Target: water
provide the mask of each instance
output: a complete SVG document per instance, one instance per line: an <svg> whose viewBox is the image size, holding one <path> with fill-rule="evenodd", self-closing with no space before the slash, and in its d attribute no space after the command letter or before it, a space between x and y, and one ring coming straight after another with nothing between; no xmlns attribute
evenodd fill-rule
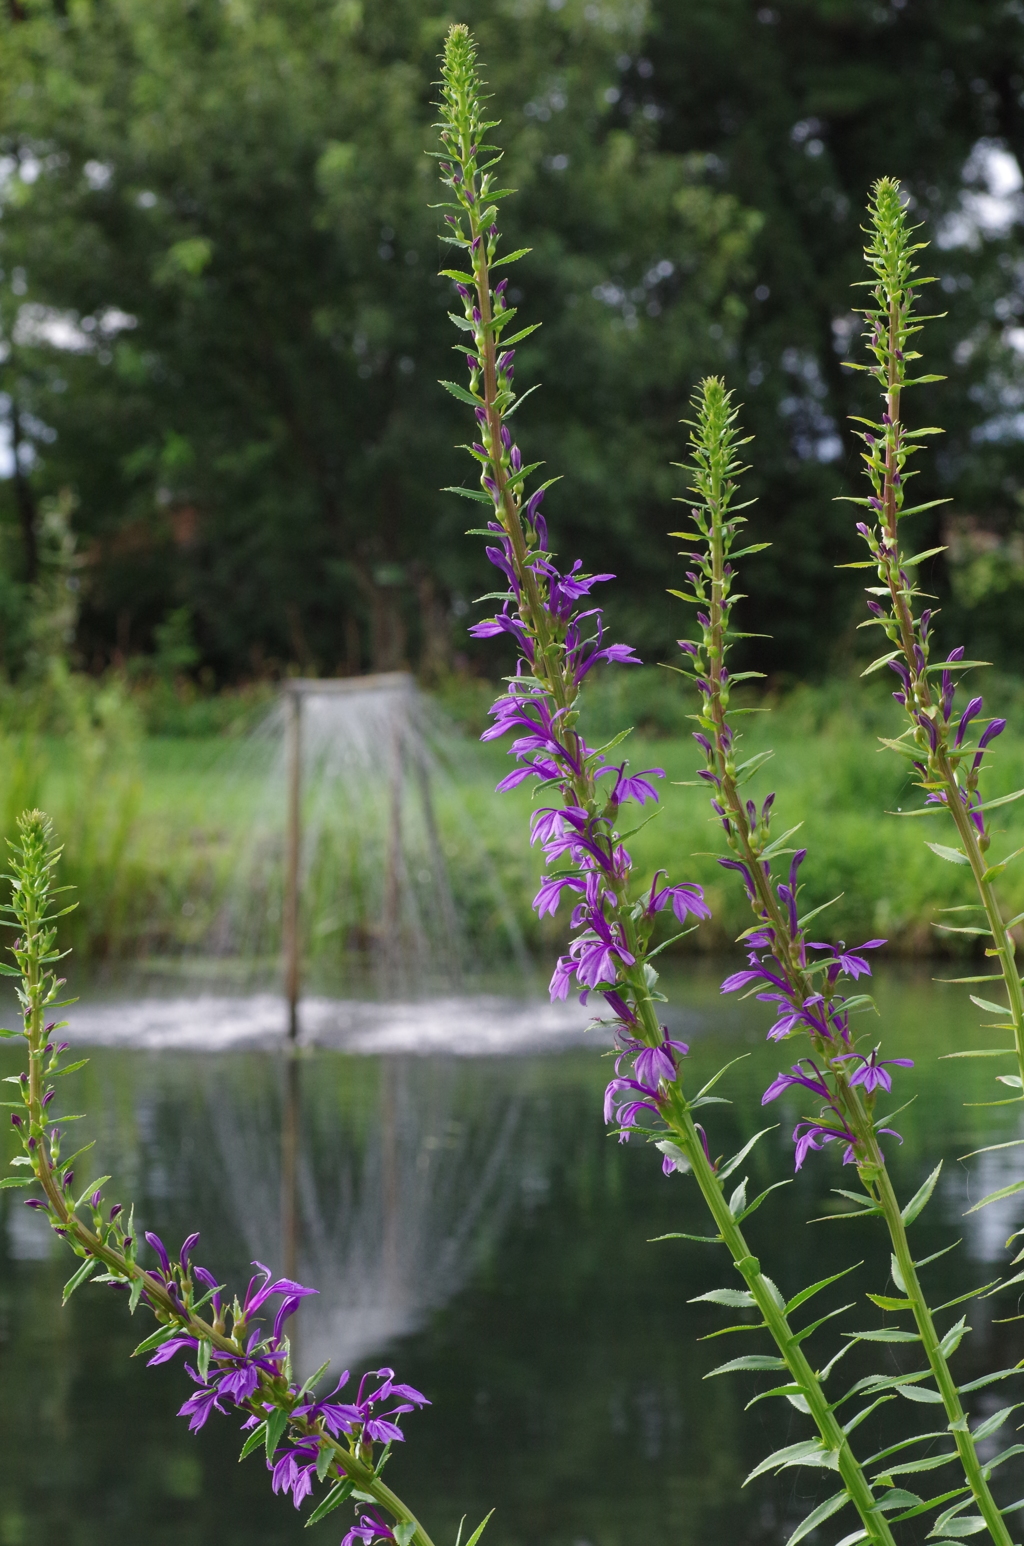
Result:
<svg viewBox="0 0 1024 1546"><path fill-rule="evenodd" d="M720 1249L649 1239L672 1230L707 1232L700 1203L686 1178L664 1178L651 1152L606 1138L599 1102L609 1065L569 1012L530 1033L531 1012L519 1004L511 1049L502 1050L500 1003L452 1001L396 1009L329 1006L295 1067L299 1126L292 1193L298 1270L324 1291L298 1318L300 1362L392 1363L435 1404L406 1421L407 1443L390 1465L391 1483L415 1505L439 1545L450 1546L464 1511L473 1523L496 1507L487 1537L495 1546L777 1546L822 1492L810 1470L740 1484L764 1452L806 1435L807 1421L781 1401L744 1405L771 1376L702 1377L738 1352L769 1350L760 1336L698 1340L735 1317L689 1300L736 1277ZM238 1466L236 1420L220 1418L194 1439L173 1413L191 1387L179 1367L146 1370L127 1356L147 1326L99 1288L80 1291L62 1313L59 1290L71 1269L32 1215L5 1193L0 1223L0 1546L87 1546L121 1536L161 1546L270 1546L300 1539L301 1519L272 1493L258 1457ZM216 1004L194 1008L176 1044L168 1006L78 1010L80 1040L112 1026L75 1090L97 1143L96 1171L114 1171L111 1196L134 1197L143 1224L176 1242L195 1226L204 1232L198 1258L239 1282L254 1254L280 1268L290 1246L282 1231L282 1129L288 1134L287 1065L257 1006L253 1044L228 1036L217 1051L197 1051L196 1028L220 1022ZM896 1120L905 1143L889 1146L896 1188L908 1197L942 1154L947 1162L934 1202L912 1231L922 1258L961 1236L965 1244L926 1270L935 1299L951 1298L998 1275L1006 1238L1024 1219L1020 1198L965 1218L969 1202L1016 1175L1015 1149L958 1165L980 1143L1019 1135L1012 1107L984 1114L963 1104L992 1096L987 1063L938 1061L964 1035L955 995L918 974L888 974L878 984L890 1050L919 1060L900 1086L916 1102ZM878 1321L864 1293L892 1293L885 1242L870 1221L804 1224L835 1207L829 1189L850 1179L828 1154L771 1197L749 1223L750 1244L787 1293L844 1264L865 1263L821 1307L857 1301L839 1326L858 1330ZM757 1101L780 1057L763 1043L762 1007L721 1001L712 974L692 974L673 988L694 1082L747 1053L725 1082L734 1106L713 1108L713 1148L729 1152L765 1120ZM1024 1356L1016 1292L968 1306L972 1329L953 1365L963 1383ZM795 1102L750 1160L751 1188L789 1176ZM862 1428L861 1453L923 1426L929 1410L893 1400ZM848 1380L892 1363L902 1350L888 1345L845 1359ZM1011 1382L971 1397L978 1415L1024 1396ZM999 1470L999 1496L1009 1502L1024 1493L1019 1459ZM855 1526L844 1512L818 1532L818 1546L837 1541ZM818 1362L839 1344L839 1332L824 1327L809 1346ZM336 1514L310 1538L336 1544L343 1530ZM118 1045L148 1024L148 1047ZM448 1026L455 1051L439 1051Z"/></svg>

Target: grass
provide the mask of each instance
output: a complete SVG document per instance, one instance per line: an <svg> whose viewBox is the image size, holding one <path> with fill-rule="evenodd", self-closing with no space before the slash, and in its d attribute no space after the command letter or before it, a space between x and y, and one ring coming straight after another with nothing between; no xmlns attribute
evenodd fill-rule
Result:
<svg viewBox="0 0 1024 1546"><path fill-rule="evenodd" d="M92 694L53 734L23 726L0 734L0 820L9 835L18 810L35 803L51 812L66 847L65 880L77 887L79 908L69 921L69 942L88 959L232 953L244 933L249 951L273 960L279 948L283 801L271 781L269 746L235 734L147 735L127 695L111 690L105 703ZM930 853L925 840L951 841L943 815L908 821L885 813L920 804L896 755L877 749L877 736L899 728L886 692L838 684L766 701L742 721L747 755L774 746L775 756L753 781L753 797L777 790L773 831L778 835L802 822L792 842L811 851L801 872L804 908L832 903L818 926L823 935L852 942L881 935L904 956L958 952L958 936L941 933L942 909L973 902L968 874ZM527 845L528 791L496 798L492 787L508 766L504 747L475 743L492 690L470 682L440 693L438 705L464 736L434 792L443 845L463 922L478 957L493 964L509 959L509 913L525 941L548 955L564 937L565 916L539 924L529 908L541 857ZM739 889L716 863L721 838L702 787L693 787L695 760L682 697L663 674L645 670L604 678L591 691L583 727L592 744L633 718L639 727L625 748L633 768L662 767L666 772L658 814L629 840L639 881L666 867L674 879L698 879L706 886L715 918L675 949L717 951L729 947L749 921ZM365 832L346 832L343 824L320 838L309 881L308 950L324 959L340 959L378 926L358 901L365 883ZM1007 730L990 752L989 798L1024 785L1024 737ZM1002 856L1024 843L1024 801L1000 809L993 852ZM1011 867L1000 883L1004 905L1015 913L1024 909L1024 868ZM1022 691L1013 683L996 683L996 695L1015 705ZM243 899L245 924L226 915Z"/></svg>

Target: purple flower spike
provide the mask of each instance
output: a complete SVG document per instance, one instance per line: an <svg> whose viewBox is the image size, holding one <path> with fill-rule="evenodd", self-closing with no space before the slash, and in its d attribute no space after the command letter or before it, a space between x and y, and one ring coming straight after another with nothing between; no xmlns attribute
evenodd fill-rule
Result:
<svg viewBox="0 0 1024 1546"><path fill-rule="evenodd" d="M981 710L983 706L983 697L977 696L970 700L961 717L956 733L954 743L956 747L960 746L969 723Z"/></svg>
<svg viewBox="0 0 1024 1546"><path fill-rule="evenodd" d="M200 1236L199 1232L194 1232L188 1236L182 1245L179 1259L183 1269L187 1272L190 1254L199 1240Z"/></svg>

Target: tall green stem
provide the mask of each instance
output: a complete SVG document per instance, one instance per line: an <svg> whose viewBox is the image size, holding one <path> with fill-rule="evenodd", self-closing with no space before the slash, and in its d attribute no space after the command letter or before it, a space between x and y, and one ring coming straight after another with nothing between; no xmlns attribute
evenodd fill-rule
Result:
<svg viewBox="0 0 1024 1546"><path fill-rule="evenodd" d="M728 728L724 666L728 643L725 581L727 508L733 491L726 472L731 463L729 420L720 416L721 438L717 444L706 445L704 497L707 521L711 582L709 621L706 635L711 691L706 701L705 720L713 735L718 775L718 798L729 820L731 845L742 857L753 884L755 913L772 928L774 955L786 979L794 1003L806 1003L817 990L803 965L800 940L781 906L767 866L761 856L765 844L756 840L737 786L733 743ZM856 1157L861 1178L884 1217L921 1342L945 1410L970 1490L997 1546L1011 1546L1011 1538L986 1481L955 1384L915 1268L902 1215L877 1138L872 1115L850 1082L842 1061L822 1036L812 1034L811 1041L830 1078L836 1104L856 1139ZM898 396L889 395L898 413ZM963 810L957 797L955 814Z"/></svg>

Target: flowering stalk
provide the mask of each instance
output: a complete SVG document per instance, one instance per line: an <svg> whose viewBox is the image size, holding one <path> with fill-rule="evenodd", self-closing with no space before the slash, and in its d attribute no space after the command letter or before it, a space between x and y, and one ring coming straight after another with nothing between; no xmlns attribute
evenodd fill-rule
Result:
<svg viewBox="0 0 1024 1546"><path fill-rule="evenodd" d="M25 1204L43 1213L82 1262L64 1289L64 1303L88 1278L128 1293L131 1312L143 1301L159 1323L157 1331L143 1340L135 1353L150 1352L149 1365L164 1363L180 1351L193 1354L195 1365L185 1365L198 1390L180 1409L194 1432L227 1402L243 1414L248 1435L241 1456L263 1446L275 1492L290 1493L296 1508L313 1490L314 1479L330 1486L307 1522L319 1520L347 1499L379 1505L392 1522L375 1513L364 1514L346 1534L343 1546L368 1546L375 1538L403 1546L433 1546L425 1529L381 1477L392 1444L404 1438L396 1419L427 1402L419 1392L395 1382L390 1368L365 1374L352 1403L337 1400L348 1373L325 1400L312 1394L327 1365L300 1386L293 1380L285 1322L311 1290L286 1277L276 1281L261 1263L242 1301L229 1302L213 1275L190 1259L200 1236L190 1234L175 1262L155 1233L144 1235L159 1263L157 1270L140 1267L133 1215L117 1204L105 1211L102 1189L110 1177L101 1175L75 1196L75 1168L92 1144L63 1159L61 1124L74 1119L56 1115L57 1085L52 1082L82 1067L85 1060L61 1066L69 1044L53 1040L62 1027L49 1019L65 981L57 976L56 921L71 908L55 909L54 871L60 856L49 819L35 810L18 819L19 840L13 849L11 913L18 935L12 948L16 967L0 966L0 972L15 978L24 1021L22 1032L2 1031L4 1037L22 1036L27 1044L28 1070L8 1080L18 1087L19 1101L6 1102L23 1151L11 1163L28 1173L0 1179L0 1189L39 1186ZM260 1320L270 1299L279 1299L270 1335L261 1330Z"/></svg>
<svg viewBox="0 0 1024 1546"><path fill-rule="evenodd" d="M936 612L926 607L918 613L914 605L923 595L912 577L919 563L945 549L935 548L909 556L903 551L899 522L947 501L937 500L906 508L904 500L908 460L937 429L909 430L901 419L901 395L908 387L944 379L932 374L908 379L907 367L921 356L906 345L929 318L914 315L915 291L933 280L920 276L913 257L928 244L914 241L897 182L883 178L872 190L866 260L873 273L865 334L875 364L850 366L873 375L883 391L882 423L858 418L872 494L852 501L866 508L870 519L857 524L872 556L854 567L876 569L879 585L868 588L870 620L861 626L880 626L894 648L867 667L866 674L886 665L900 678L895 700L906 710L909 726L897 740L884 742L910 760L927 800L922 810L900 814L919 816L945 809L957 830L958 848L928 844L942 858L971 867L987 926L940 926L950 932L991 939L985 955L997 961L1009 1007L973 999L982 1009L999 1014L1001 1023L990 1028L1013 1030L1014 1046L1002 1050L1016 1059L1018 1073L996 1077L1022 1093L1009 1099L1024 1099L1024 991L1014 960L1015 947L1010 931L1022 916L1005 921L993 884L1017 853L995 863L987 856L992 841L985 813L1024 794L1024 790L992 800L983 800L978 786L987 747L1004 730L1006 720L983 717L983 699L975 695L956 713L957 673L980 663L965 660L963 647L954 648L942 662L930 662L931 629ZM994 1049L973 1055L993 1055Z"/></svg>
<svg viewBox="0 0 1024 1546"><path fill-rule="evenodd" d="M773 1004L776 1019L767 1036L776 1042L806 1034L812 1051L769 1085L763 1104L790 1088L806 1088L823 1102L815 1118L799 1122L794 1132L797 1170L811 1151L835 1140L843 1144L845 1162L855 1164L865 1192L842 1194L862 1207L862 1216L883 1216L892 1241L895 1279L904 1299L878 1301L883 1308L911 1311L972 1495L993 1540L1009 1546L1010 1538L980 1462L948 1360L963 1334L962 1325L943 1337L937 1331L908 1243L907 1228L926 1203L937 1178L903 1209L896 1199L878 1137L894 1130L878 1126L874 1113L878 1091L891 1092L890 1067L913 1067L910 1059L880 1059L877 1045L868 1054L855 1050L849 1016L872 1003L866 995L846 993L846 983L871 973L863 953L808 940L807 925L815 914L799 917L797 873L807 851L786 847L798 827L773 839L771 831L772 794L759 806L739 792L771 753L737 762L738 741L730 722L731 679L727 666L735 594L733 560L764 545L732 551L744 521L734 501L742 468L736 410L721 380L705 379L695 399L696 419L691 428L693 529L672 534L701 546L686 555L694 567L686 573L691 591L673 593L698 607L701 642L679 641L702 700L696 739L705 757L700 777L712 789L712 806L734 857L718 861L739 874L756 920L744 936L750 952L748 968L727 977L722 992L756 987L758 999ZM788 875L782 882L773 876L772 862L786 853L793 855ZM862 952L885 943L874 939L858 949Z"/></svg>
<svg viewBox="0 0 1024 1546"><path fill-rule="evenodd" d="M747 1204L745 1179L727 1199L723 1182L744 1160L756 1138L726 1163L715 1165L694 1112L711 1101L710 1084L690 1099L682 1090L680 1061L687 1051L660 1022L651 939L657 913L670 909L680 923L710 916L699 886L669 883L660 870L647 891L633 897L630 858L618 825L623 805L656 802L656 768L633 774L607 756L624 736L595 751L579 733L577 699L585 676L598 661L637 662L631 648L605 644L601 611L590 604L591 588L613 576L584 574L578 561L565 573L556 568L541 507L547 483L527 497L525 482L536 466L525 466L508 424L519 403L513 390L514 344L533 328L503 337L515 314L506 299L506 278L494 283L493 270L524 255L498 256L497 202L509 191L493 189L500 152L482 141L495 124L485 120L474 46L466 27L454 26L447 37L441 86L440 171L451 198L446 204L447 242L461 251L468 268L444 270L463 302L451 320L465 333L469 388L445 381L447 390L474 409L478 438L468 450L480 468L480 489L452 490L487 507L487 554L508 588L484 599L500 601L502 610L470 631L479 638L508 633L518 648L517 672L491 711L495 721L484 740L515 732L511 753L519 765L497 785L500 792L536 778L537 789L557 801L534 812L531 840L541 843L550 867L533 903L540 914L555 912L565 891L575 900L570 923L576 934L551 979L552 997L599 992L612 1013L618 1052L616 1075L606 1091L606 1118L618 1124L620 1140L639 1130L659 1145L665 1173L692 1171L719 1232L708 1239L726 1244L746 1287L709 1296L718 1303L757 1307L782 1357L741 1359L725 1367L782 1369L790 1382L782 1389L815 1421L819 1437L802 1445L800 1462L781 1452L772 1461L826 1466L839 1472L844 1487L820 1518L853 1501L869 1542L893 1541L884 1513L851 1449L848 1434L864 1413L842 1426L802 1345L816 1325L794 1331L788 1313L834 1279L828 1278L787 1304L749 1249L740 1225L768 1193Z"/></svg>

